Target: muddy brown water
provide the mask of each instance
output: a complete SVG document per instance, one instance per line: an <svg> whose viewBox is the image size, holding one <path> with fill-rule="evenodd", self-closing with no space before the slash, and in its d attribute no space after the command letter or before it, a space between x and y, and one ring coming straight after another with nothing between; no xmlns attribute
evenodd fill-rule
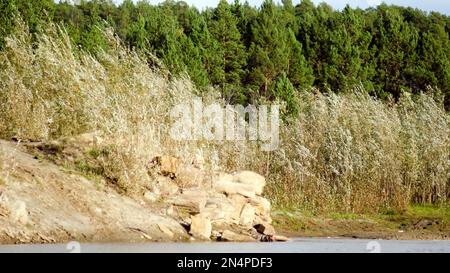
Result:
<svg viewBox="0 0 450 273"><path fill-rule="evenodd" d="M147 243L139 244L117 243L82 243L72 242L68 244L16 245L0 245L0 253L9 252L20 253L24 252L43 253L69 253L73 252L92 253L114 253L118 252L133 253L207 253L211 252L218 253L327 253L331 252L346 253L434 253L450 253L450 240L426 240L421 241L411 240L377 240L355 239L327 238L295 238L290 241L282 243L226 243L222 242L190 243Z"/></svg>

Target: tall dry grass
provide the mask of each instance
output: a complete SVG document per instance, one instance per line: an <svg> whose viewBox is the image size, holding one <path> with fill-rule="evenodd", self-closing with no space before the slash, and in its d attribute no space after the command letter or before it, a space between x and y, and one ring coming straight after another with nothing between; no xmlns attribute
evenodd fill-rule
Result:
<svg viewBox="0 0 450 273"><path fill-rule="evenodd" d="M151 185L145 167L152 155L166 152L165 147L171 147L169 136L161 133L164 129L163 125L168 123L169 113L171 106L187 99L194 93L190 81L182 79L169 81L165 72L150 68L140 55L121 46L119 40L110 32L104 33L110 44L109 50L94 56L73 47L65 29L53 25L38 37L34 43L26 25L18 21L15 33L7 39L7 47L0 55L0 137L7 139L13 137L29 140L50 140L92 131L100 131L111 145L102 148L100 162L105 175L125 191L136 192Z"/></svg>
<svg viewBox="0 0 450 273"><path fill-rule="evenodd" d="M395 104L384 103L369 96L361 90L355 90L353 93L339 96L334 94L325 95L319 94L303 93L299 99L301 106L300 117L288 127L283 127L282 147L271 156L268 165L261 164L258 169L267 171L272 201L281 206L302 204L313 210L331 210L360 212L375 211L405 208L410 202L423 203L444 204L449 202L450 190L450 141L449 116L445 111L443 105L438 103L430 95L422 94L414 98L406 94Z"/></svg>
<svg viewBox="0 0 450 273"><path fill-rule="evenodd" d="M190 100L197 92L188 78L169 79L166 72L150 67L140 55L121 46L120 41L111 33L104 33L110 44L109 50L94 56L73 47L64 29L54 25L39 36L34 44L25 24L19 23L15 34L7 39L6 49L0 53L0 138L14 137L35 140L49 140L90 131L101 131L108 145L102 146L99 159L105 176L129 193L137 193L152 186L146 167L148 162L155 154L169 154L188 160L194 154L201 154L209 164L209 168L218 168L229 171L251 169L266 175L268 182L267 194L277 207L299 207L321 211L377 211L385 209L402 209L412 202L442 204L448 202L450 193L449 176L449 117L441 104L426 93L414 98L403 96L398 103L384 103L369 96L360 90L341 95L306 92L299 95L300 114L298 118L281 127L281 147L272 153L262 152L256 142L237 142L215 143L202 141L176 142L169 137L170 111L174 105ZM217 100L216 94L214 89L204 97L209 101Z"/></svg>

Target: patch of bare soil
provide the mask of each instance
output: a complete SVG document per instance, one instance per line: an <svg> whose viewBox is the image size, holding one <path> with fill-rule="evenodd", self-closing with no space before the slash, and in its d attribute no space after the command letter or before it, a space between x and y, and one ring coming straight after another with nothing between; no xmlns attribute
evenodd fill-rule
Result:
<svg viewBox="0 0 450 273"><path fill-rule="evenodd" d="M3 162L11 171L0 179L0 243L42 243L65 242L72 240L85 241L123 241L132 242L155 241L176 241L185 240L189 238L185 229L175 220L165 215L163 208L153 205L118 194L115 190L107 186L101 188L93 182L78 174L71 172L46 160L40 160L26 152L15 143L0 140L0 150L2 150Z"/></svg>

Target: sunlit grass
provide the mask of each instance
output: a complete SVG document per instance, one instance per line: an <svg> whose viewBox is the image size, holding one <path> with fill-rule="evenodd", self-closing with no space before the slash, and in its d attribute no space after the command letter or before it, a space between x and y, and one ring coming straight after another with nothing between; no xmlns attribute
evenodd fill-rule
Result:
<svg viewBox="0 0 450 273"><path fill-rule="evenodd" d="M35 45L25 25L18 23L16 33L7 39L7 46L0 56L0 138L50 141L94 131L102 134L105 142L79 159L76 167L85 172L103 176L128 194L137 194L151 188L152 180L146 165L156 155L165 153L189 162L194 154L201 154L209 167L230 171L249 169L265 175L268 182L265 194L276 208L302 209L315 214L334 212L349 215L405 211L410 204L432 204L438 206L448 206L450 157L449 116L438 99L426 93L413 97L405 93L398 102L384 102L372 97L359 88L338 95L315 92L298 92L299 116L281 125L281 144L278 150L268 153L262 151L257 143L249 142L212 143L205 141L178 142L171 139L168 132L171 124L169 113L174 105L188 101L198 92L188 78L170 78L167 72L149 66L145 58L121 46L121 42L110 31L104 34L111 48L94 56L73 47L65 30L54 25L39 35ZM204 97L205 103L215 101L223 103L212 88Z"/></svg>

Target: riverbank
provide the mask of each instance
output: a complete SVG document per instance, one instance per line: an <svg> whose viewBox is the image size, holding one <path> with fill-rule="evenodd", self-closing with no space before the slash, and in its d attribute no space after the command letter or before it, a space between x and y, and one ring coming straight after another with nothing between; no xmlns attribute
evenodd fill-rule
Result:
<svg viewBox="0 0 450 273"><path fill-rule="evenodd" d="M400 212L395 212L391 211L378 214L370 214L332 213L317 215L308 212L302 211L275 210L272 214L274 225L278 232L290 237L338 237L368 239L409 240L450 240L450 207L414 206L410 206L406 211Z"/></svg>
<svg viewBox="0 0 450 273"><path fill-rule="evenodd" d="M102 171L93 172L96 168L96 164L103 159L99 154L105 153L106 145L100 146L101 138L93 134L85 134L75 138L46 143L36 142L25 143L0 140L0 244L21 244L64 243L69 241L90 242L120 242L133 243L156 242L219 241L255 242L260 241L283 241L288 239L278 235L272 226L270 201L261 196L265 185L265 178L251 171L238 171L231 174L219 172L214 173L204 170L200 158L184 163L177 158L166 156L157 156L148 163L148 182L142 193L129 193L118 187L111 178ZM133 179L128 179L127 184L133 183Z"/></svg>
<svg viewBox="0 0 450 273"><path fill-rule="evenodd" d="M63 149L53 149L43 152L12 142L0 141L0 145L3 153L2 172L0 183L0 231L0 242L4 244L48 243L62 243L74 240L82 242L133 242L137 243L171 241L189 241L190 236L174 215L173 209L160 198L150 200L153 195L133 198L122 194L116 189L101 181L100 177L91 175L83 169L71 167L67 162L61 163ZM413 206L402 212L389 211L381 214L370 214L366 215L345 213L314 214L310 212L291 209L273 209L270 214L277 233L290 237L329 237L373 239L428 240L450 240L450 207ZM231 240L242 240L235 236ZM269 207L265 210L269 213Z"/></svg>

